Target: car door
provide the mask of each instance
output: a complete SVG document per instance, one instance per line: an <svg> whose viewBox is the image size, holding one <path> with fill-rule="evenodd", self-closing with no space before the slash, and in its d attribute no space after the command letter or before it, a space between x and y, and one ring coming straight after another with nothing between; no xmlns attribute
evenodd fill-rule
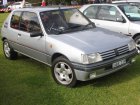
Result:
<svg viewBox="0 0 140 105"><path fill-rule="evenodd" d="M45 45L45 35L41 36L34 37L30 37L30 34L33 33L37 33L42 32L39 21L37 14L33 12L23 12L22 16L21 17L20 26L19 24L20 28L20 32L19 30L17 38L18 42L18 51L19 51L24 54L33 58L42 62L46 62L46 58Z"/></svg>
<svg viewBox="0 0 140 105"><path fill-rule="evenodd" d="M7 32L7 38L9 41L12 47L16 50L18 49L18 39L17 41L19 29L20 17L22 13L23 12L18 11L14 11L11 16L10 20L8 21L10 21L9 24L10 22Z"/></svg>
<svg viewBox="0 0 140 105"><path fill-rule="evenodd" d="M101 6L97 14L95 22L96 26L111 30L111 31L120 32L118 33L128 34L129 32L128 33L129 25L129 21L126 21L126 20L118 10L116 7L112 6L108 6L102 5L104 6Z"/></svg>

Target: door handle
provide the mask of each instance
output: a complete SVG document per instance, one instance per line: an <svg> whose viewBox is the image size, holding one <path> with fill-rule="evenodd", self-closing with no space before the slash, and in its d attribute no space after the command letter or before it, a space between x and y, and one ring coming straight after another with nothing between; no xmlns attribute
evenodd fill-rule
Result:
<svg viewBox="0 0 140 105"><path fill-rule="evenodd" d="M22 35L18 33L18 37L20 37Z"/></svg>

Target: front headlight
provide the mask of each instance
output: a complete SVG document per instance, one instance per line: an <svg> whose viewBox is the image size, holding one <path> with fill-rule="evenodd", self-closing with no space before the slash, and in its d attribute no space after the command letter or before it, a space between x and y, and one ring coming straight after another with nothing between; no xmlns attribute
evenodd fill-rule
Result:
<svg viewBox="0 0 140 105"><path fill-rule="evenodd" d="M98 53L94 53L92 54L82 54L82 63L84 64L88 64L95 63L103 60L102 59L102 58L100 54Z"/></svg>
<svg viewBox="0 0 140 105"><path fill-rule="evenodd" d="M135 49L136 49L136 43L133 41L131 41L128 45L129 51L131 51Z"/></svg>

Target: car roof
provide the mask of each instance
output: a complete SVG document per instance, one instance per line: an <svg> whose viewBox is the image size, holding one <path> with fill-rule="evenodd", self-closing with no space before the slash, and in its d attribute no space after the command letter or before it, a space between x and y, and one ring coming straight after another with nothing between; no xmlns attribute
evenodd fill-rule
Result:
<svg viewBox="0 0 140 105"><path fill-rule="evenodd" d="M54 10L58 10L59 8L62 9L72 9L74 7L32 7L30 8L23 8L12 10L15 11L24 11L37 12L49 11Z"/></svg>
<svg viewBox="0 0 140 105"><path fill-rule="evenodd" d="M117 1L119 2L115 1L111 3L114 3L112 4L121 3L119 4L124 3L140 3L140 0L139 2L131 1Z"/></svg>
<svg viewBox="0 0 140 105"><path fill-rule="evenodd" d="M115 0L117 1L112 1L112 3L117 3L130 2L140 2L140 0Z"/></svg>
<svg viewBox="0 0 140 105"><path fill-rule="evenodd" d="M129 3L125 2L127 3L108 3L96 4L87 4L82 6L82 7L86 7L94 5L102 6L103 5L108 5L106 6L110 5L108 6L114 6L127 5L131 5L130 1Z"/></svg>
<svg viewBox="0 0 140 105"><path fill-rule="evenodd" d="M109 6L107 5L112 6L117 6L119 4L115 4L109 3L110 4L106 3L100 4L96 3L98 4L88 4L84 5L78 10L83 11L84 11L84 9L89 7L90 6L96 6L94 5L101 6L105 5Z"/></svg>
<svg viewBox="0 0 140 105"><path fill-rule="evenodd" d="M119 6L123 5L121 6L126 5L132 5L129 3L105 3L101 4L87 4L82 6L79 10L82 12L87 8L90 6L97 6L95 5L100 6L115 6L115 7Z"/></svg>

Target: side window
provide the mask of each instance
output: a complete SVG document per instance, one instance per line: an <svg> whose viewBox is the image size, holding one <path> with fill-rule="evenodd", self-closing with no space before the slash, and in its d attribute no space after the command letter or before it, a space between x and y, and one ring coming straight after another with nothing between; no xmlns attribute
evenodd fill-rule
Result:
<svg viewBox="0 0 140 105"><path fill-rule="evenodd" d="M110 6L102 6L100 9L99 14L98 12L97 18L101 20L113 21L117 21L115 22L122 20L123 20L123 18L120 13L117 9L116 7Z"/></svg>
<svg viewBox="0 0 140 105"><path fill-rule="evenodd" d="M95 19L96 18L96 14L98 9L98 6L91 6L89 7L84 11L84 15L91 19Z"/></svg>
<svg viewBox="0 0 140 105"><path fill-rule="evenodd" d="M20 26L20 30L28 32L40 32L41 30L41 29L38 18L36 13L30 12L23 12L23 14L21 18Z"/></svg>
<svg viewBox="0 0 140 105"><path fill-rule="evenodd" d="M20 20L21 12L14 12L11 19L10 26L10 27L15 29L19 29L19 24Z"/></svg>

